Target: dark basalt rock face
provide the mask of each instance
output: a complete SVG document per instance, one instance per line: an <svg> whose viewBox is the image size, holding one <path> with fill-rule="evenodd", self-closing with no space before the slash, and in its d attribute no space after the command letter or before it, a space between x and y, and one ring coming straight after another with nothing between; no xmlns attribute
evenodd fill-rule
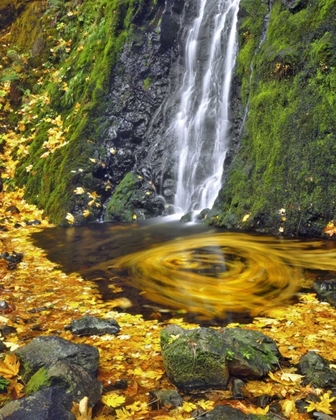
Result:
<svg viewBox="0 0 336 420"><path fill-rule="evenodd" d="M301 10L306 7L307 7L308 3L308 0L282 0L283 5L290 11L295 13Z"/></svg>
<svg viewBox="0 0 336 420"><path fill-rule="evenodd" d="M176 159L173 143L167 139L167 129L169 132L169 122L175 110L175 92L181 80L183 73L181 40L186 32L186 28L196 12L194 4L181 0L168 0L162 13L160 26L145 34L138 32L132 43L126 45L120 60L112 77L112 88L106 116L109 125L103 136L104 153L99 159L104 162L105 170L101 173L105 179L109 179L113 185L119 184L107 205L105 220L130 221L131 215L139 219L154 217L170 213L169 206L172 202L175 192L175 171L174 167ZM128 196L126 207L121 213L118 209L120 204L116 198L121 187L125 190L124 196ZM132 187L129 181L131 171L138 178Z"/></svg>

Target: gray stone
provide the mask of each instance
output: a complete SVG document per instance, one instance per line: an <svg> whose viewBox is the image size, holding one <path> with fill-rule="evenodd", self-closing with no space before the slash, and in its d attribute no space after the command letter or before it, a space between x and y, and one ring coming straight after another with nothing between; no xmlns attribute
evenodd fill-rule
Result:
<svg viewBox="0 0 336 420"><path fill-rule="evenodd" d="M86 371L92 375L95 375L98 369L99 353L97 349L88 345L71 343L71 342L57 336L43 336L34 339L28 344L16 350L15 353L20 359L23 370L22 375L25 381L28 381L35 372L52 361L63 360L82 366Z"/></svg>
<svg viewBox="0 0 336 420"><path fill-rule="evenodd" d="M153 409L159 409L166 405L169 405L174 407L178 407L183 405L183 399L179 393L175 390L155 390L157 391L152 391L151 390L150 395L152 399L150 403Z"/></svg>
<svg viewBox="0 0 336 420"><path fill-rule="evenodd" d="M82 318L77 320L73 320L70 325L65 328L69 330L75 335L86 336L95 335L112 334L116 334L120 331L120 327L117 322L113 319L99 319L95 317L91 316L85 316Z"/></svg>
<svg viewBox="0 0 336 420"><path fill-rule="evenodd" d="M78 402L85 396L89 398L89 405L93 406L100 400L102 391L102 386L100 382L79 365L73 364L63 360L58 360L45 367L40 368L31 378L27 384L26 389L27 394L31 394L51 386L59 386L63 388L67 394L71 394L71 400Z"/></svg>
<svg viewBox="0 0 336 420"><path fill-rule="evenodd" d="M237 377L260 378L275 370L279 367L279 359L281 356L274 341L269 337L259 332L237 328L226 328L222 334L223 340L228 351L228 366L230 375Z"/></svg>
<svg viewBox="0 0 336 420"><path fill-rule="evenodd" d="M320 388L332 388L336 386L336 373L329 366L329 362L314 351L310 351L300 358L299 367L301 373L305 376L303 383L306 384L310 383L314 386Z"/></svg>
<svg viewBox="0 0 336 420"><path fill-rule="evenodd" d="M223 406L218 406L206 414L202 418L209 420L245 420L249 418L248 416L239 410L231 407L229 405L225 405Z"/></svg>
<svg viewBox="0 0 336 420"><path fill-rule="evenodd" d="M72 403L70 394L67 394L61 387L51 387L20 399L14 400L8 403L2 408L0 410L0 420L8 419L13 420L75 420L75 416L71 412L71 407Z"/></svg>

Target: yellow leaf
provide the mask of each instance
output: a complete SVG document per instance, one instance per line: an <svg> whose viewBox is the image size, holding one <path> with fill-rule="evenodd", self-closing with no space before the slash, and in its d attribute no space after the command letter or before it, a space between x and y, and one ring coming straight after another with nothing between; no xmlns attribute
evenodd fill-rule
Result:
<svg viewBox="0 0 336 420"><path fill-rule="evenodd" d="M113 408L121 406L125 401L126 400L125 397L118 394L114 392L112 392L108 394L102 396L101 401L106 405Z"/></svg>
<svg viewBox="0 0 336 420"><path fill-rule="evenodd" d="M196 408L197 410L197 406L193 403L184 401L183 404L183 410L189 413L195 410Z"/></svg>
<svg viewBox="0 0 336 420"><path fill-rule="evenodd" d="M85 218L89 216L91 213L88 209L87 209L83 211L83 215Z"/></svg>
<svg viewBox="0 0 336 420"><path fill-rule="evenodd" d="M203 410L208 411L212 409L213 409L214 405L214 401L208 400L210 401L200 400L198 402L197 400L197 405L201 407Z"/></svg>
<svg viewBox="0 0 336 420"><path fill-rule="evenodd" d="M245 215L244 216L242 220L244 222L246 222L250 217L250 213L248 213Z"/></svg>
<svg viewBox="0 0 336 420"><path fill-rule="evenodd" d="M292 382L301 382L303 375L296 374L292 373L287 373L283 372L281 376L281 380Z"/></svg>
<svg viewBox="0 0 336 420"><path fill-rule="evenodd" d="M67 213L66 218L67 221L71 224L73 224L75 220L74 216L70 213Z"/></svg>
<svg viewBox="0 0 336 420"><path fill-rule="evenodd" d="M331 392L331 391L326 392L328 393L324 393L321 397L320 395L320 400L319 402L307 401L310 405L306 408L308 413L309 412L314 411L314 410L322 412L326 414L334 414L331 410L330 403L334 401L335 397L330 398Z"/></svg>
<svg viewBox="0 0 336 420"><path fill-rule="evenodd" d="M295 402L291 400L285 400L281 402L281 406L284 414L286 417L290 417L291 413L292 415L295 410L296 412Z"/></svg>
<svg viewBox="0 0 336 420"><path fill-rule="evenodd" d="M77 187L74 191L75 194L79 195L84 193L86 191L81 187Z"/></svg>
<svg viewBox="0 0 336 420"><path fill-rule="evenodd" d="M122 409L116 409L116 419L119 420L129 420L133 419L133 417L129 411L124 408L120 408Z"/></svg>
<svg viewBox="0 0 336 420"><path fill-rule="evenodd" d="M11 379L17 375L19 371L20 363L14 353L7 353L3 361L0 361L0 375L7 379Z"/></svg>

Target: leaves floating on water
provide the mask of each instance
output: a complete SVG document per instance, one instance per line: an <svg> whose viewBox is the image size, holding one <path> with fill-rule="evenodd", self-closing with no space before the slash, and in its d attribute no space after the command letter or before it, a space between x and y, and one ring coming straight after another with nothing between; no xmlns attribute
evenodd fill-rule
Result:
<svg viewBox="0 0 336 420"><path fill-rule="evenodd" d="M301 285L304 269L336 270L336 250L323 250L320 242L307 242L279 240L269 237L259 237L237 233L221 233L208 235L197 235L184 239L180 238L152 248L115 259L115 267L128 270L130 282L136 287L146 291L146 297L160 304L179 309L183 308L201 314L207 318L222 317L228 312L249 312L253 315L264 313L287 304Z"/></svg>

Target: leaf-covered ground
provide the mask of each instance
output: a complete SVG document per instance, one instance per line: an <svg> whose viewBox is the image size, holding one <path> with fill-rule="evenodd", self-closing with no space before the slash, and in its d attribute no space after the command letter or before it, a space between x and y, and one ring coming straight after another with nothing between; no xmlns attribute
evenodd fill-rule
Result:
<svg viewBox="0 0 336 420"><path fill-rule="evenodd" d="M1 330L4 334L1 338L10 349L26 344L34 337L55 334L72 341L96 346L100 352L99 379L103 382L104 392L101 403L91 412L85 404L73 406L77 419L158 419L189 419L195 409L208 411L218 404L229 404L247 413L266 414L269 409L268 405L261 407L257 405L257 397L266 394L277 398L285 416L293 420L308 419L310 415L298 413L295 403L310 394L317 395L316 401L305 403L309 410L332 414L334 399L329 392L302 385L302 376L298 374L294 366L307 351L314 350L330 361L335 369L336 351L334 331L336 327L336 311L327 304L319 302L312 293L299 296L299 302L283 311L274 312L271 317L256 317L252 324L243 327L260 331L273 338L277 343L281 352L290 362L291 368L279 366L279 370L262 381L248 381L246 389L246 399L234 400L230 391L211 391L197 395L184 395L184 405L178 408L166 406L160 409L150 401L149 391L161 389L175 389L166 377L160 351L159 332L168 323L175 323L189 329L199 325L184 323L180 318L162 322L159 318L145 321L141 315L132 315L115 311L115 307L123 305L118 299L106 302L102 300L95 283L84 280L76 273L67 275L46 258L44 251L33 245L29 235L33 232L51 227L40 211L23 200L23 190L9 188L6 184L0 195L0 253L23 253L23 260L18 264L10 265L4 258L0 259L0 305L3 309L0 318ZM116 319L122 330L116 337L111 335L86 337L76 337L64 329L74 319L80 318L84 314ZM24 384L18 374L19 364L8 351L0 365L0 374L4 379L0 380L0 401L2 405L12 398L24 396ZM14 164L9 149L11 145L8 135L7 149L2 153L2 159L6 164L2 177L10 179L14 176ZM114 386L119 380L127 380L127 389L120 389ZM9 333L5 326L15 328L15 332Z"/></svg>

